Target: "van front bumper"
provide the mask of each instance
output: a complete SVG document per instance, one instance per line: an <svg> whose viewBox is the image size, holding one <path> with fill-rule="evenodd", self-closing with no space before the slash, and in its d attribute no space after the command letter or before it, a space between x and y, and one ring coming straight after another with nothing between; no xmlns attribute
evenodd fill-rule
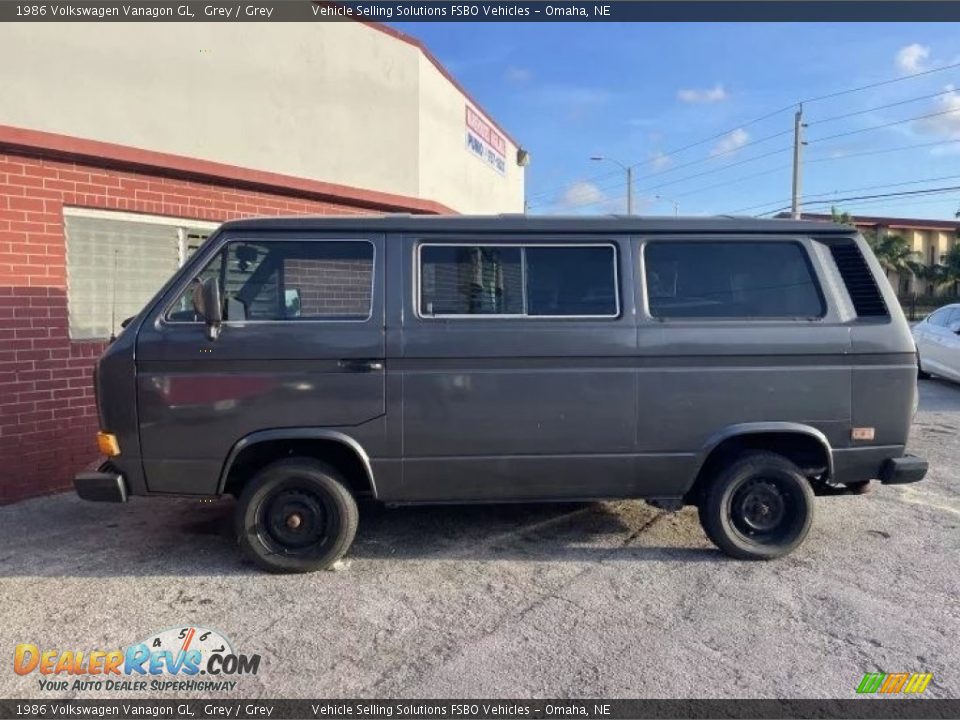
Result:
<svg viewBox="0 0 960 720"><path fill-rule="evenodd" d="M886 459L880 469L879 480L884 484L905 484L917 482L924 478L928 469L928 462L921 458L911 455Z"/></svg>
<svg viewBox="0 0 960 720"><path fill-rule="evenodd" d="M74 475L74 487L79 497L85 500L97 502L126 502L128 498L128 491L126 482L122 474L117 471L107 462L94 469L89 469Z"/></svg>

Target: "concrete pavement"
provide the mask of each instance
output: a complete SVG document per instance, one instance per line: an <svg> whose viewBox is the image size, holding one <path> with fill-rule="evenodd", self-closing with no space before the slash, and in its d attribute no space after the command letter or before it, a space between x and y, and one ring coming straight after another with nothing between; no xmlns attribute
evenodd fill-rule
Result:
<svg viewBox="0 0 960 720"><path fill-rule="evenodd" d="M933 672L928 696L960 696L960 478L960 387L934 380L921 382L921 405L910 448L931 461L929 479L915 486L879 487L867 496L819 498L814 528L803 546L789 558L769 564L728 560L706 541L692 509L669 515L639 502L405 509L363 508L356 542L338 571L298 576L268 576L241 562L226 527L232 503L136 499L124 506L83 503L70 494L32 500L0 509L0 647L9 660L0 667L0 697L117 697L109 692L43 693L34 675L16 676L9 663L17 642L64 650L122 647L167 627L198 625L222 630L239 652L263 656L258 675L238 678L237 697L849 697L865 671Z"/></svg>

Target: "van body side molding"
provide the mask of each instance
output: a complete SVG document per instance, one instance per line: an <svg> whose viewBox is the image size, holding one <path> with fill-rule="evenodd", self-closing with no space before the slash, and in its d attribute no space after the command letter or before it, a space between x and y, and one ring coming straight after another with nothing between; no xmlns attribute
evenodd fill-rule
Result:
<svg viewBox="0 0 960 720"><path fill-rule="evenodd" d="M236 442L228 455L221 471L217 489L217 495L223 494L228 476L236 458L241 451L258 444L271 441L294 440L323 440L337 442L347 447L356 454L369 478L373 498L377 500L378 494L372 466L368 455L360 443L350 436L342 432L328 429L304 427L294 428L280 428L258 431L245 436Z"/></svg>

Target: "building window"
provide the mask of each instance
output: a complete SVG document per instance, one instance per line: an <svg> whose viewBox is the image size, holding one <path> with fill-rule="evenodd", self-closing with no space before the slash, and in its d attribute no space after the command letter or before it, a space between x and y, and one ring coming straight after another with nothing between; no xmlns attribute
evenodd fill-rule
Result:
<svg viewBox="0 0 960 720"><path fill-rule="evenodd" d="M420 247L420 287L419 310L422 317L491 316L524 317L614 317L620 315L615 248L610 244L549 246L489 245L438 245L426 244Z"/></svg>
<svg viewBox="0 0 960 720"><path fill-rule="evenodd" d="M225 321L230 322L249 322L301 320L367 320L371 316L373 287L374 247L369 241L316 240L312 241L291 241L231 242L209 262L196 279L201 282L211 277L219 278L223 288ZM192 299L195 283L191 283L168 310L166 319L171 322L197 322L201 320L194 312Z"/></svg>
<svg viewBox="0 0 960 720"><path fill-rule="evenodd" d="M115 212L69 208L64 211L67 265L67 288L70 338L74 340L100 340L109 338L117 332L123 319L137 314L186 259L217 225L209 223Z"/></svg>
<svg viewBox="0 0 960 720"><path fill-rule="evenodd" d="M757 319L822 317L825 310L821 294L805 251L801 245L791 242L650 242L644 254L650 315L660 318L744 318Z"/></svg>

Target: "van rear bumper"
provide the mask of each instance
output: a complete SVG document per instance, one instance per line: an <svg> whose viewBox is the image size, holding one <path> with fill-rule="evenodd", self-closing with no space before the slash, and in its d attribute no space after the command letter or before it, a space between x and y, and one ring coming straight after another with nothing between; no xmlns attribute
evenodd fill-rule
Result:
<svg viewBox="0 0 960 720"><path fill-rule="evenodd" d="M128 491L126 482L122 474L111 467L109 463L105 463L94 470L89 469L76 474L74 478L74 487L79 497L85 500L97 502L114 502L119 503L126 502L128 498Z"/></svg>
<svg viewBox="0 0 960 720"><path fill-rule="evenodd" d="M924 478L928 469L928 461L912 455L905 455L902 457L886 459L881 467L879 478L882 484L905 484L917 482Z"/></svg>
<svg viewBox="0 0 960 720"><path fill-rule="evenodd" d="M857 484L876 479L885 484L901 484L917 482L923 479L928 469L928 464L926 460L907 454L903 445L888 445L857 448L837 448L833 450L834 471L831 480L835 483L845 485Z"/></svg>

